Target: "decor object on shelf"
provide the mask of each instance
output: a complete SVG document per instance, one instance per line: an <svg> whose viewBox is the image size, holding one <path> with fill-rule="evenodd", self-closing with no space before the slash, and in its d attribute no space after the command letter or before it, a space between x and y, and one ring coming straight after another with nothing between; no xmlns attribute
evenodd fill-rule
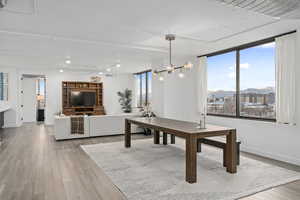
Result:
<svg viewBox="0 0 300 200"><path fill-rule="evenodd" d="M154 76L159 75L159 80L162 81L164 80L162 73L166 72L169 74L173 73L176 70L180 70L180 73L177 75L181 78L185 77L184 76L183 70L187 70L192 68L193 66L194 65L190 62L189 61L187 62L182 66L176 66L176 65L172 63L172 41L175 40L176 36L173 34L167 34L165 37L165 39L169 41L169 65L164 68L166 69L160 70L154 70L153 73Z"/></svg>
<svg viewBox="0 0 300 200"><path fill-rule="evenodd" d="M96 83L100 83L101 81L101 77L99 76L93 76L89 79L91 79L91 82Z"/></svg>
<svg viewBox="0 0 300 200"><path fill-rule="evenodd" d="M132 91L128 89L124 89L126 90L123 92L119 92L117 93L120 98L119 97L119 102L122 107L123 112L126 113L131 113L132 111L132 105L131 107L132 101Z"/></svg>

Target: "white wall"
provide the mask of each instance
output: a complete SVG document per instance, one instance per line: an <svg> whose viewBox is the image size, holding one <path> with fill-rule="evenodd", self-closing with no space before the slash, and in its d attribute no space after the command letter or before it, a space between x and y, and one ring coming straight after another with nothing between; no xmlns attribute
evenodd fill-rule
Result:
<svg viewBox="0 0 300 200"><path fill-rule="evenodd" d="M158 116L164 116L164 83L163 81L159 81L157 77L153 77L152 80L152 98L151 107L154 113Z"/></svg>
<svg viewBox="0 0 300 200"><path fill-rule="evenodd" d="M125 88L132 90L133 94L134 92L134 76L131 74L124 74L122 75L117 75L110 77L103 77L103 94L104 92L103 103L105 108L106 114L116 114L121 113L123 112L120 105L118 101L119 99L117 92L124 92ZM134 105L134 101L133 104L131 105ZM134 93L133 96L134 98Z"/></svg>
<svg viewBox="0 0 300 200"><path fill-rule="evenodd" d="M46 76L46 99L45 120L45 124L49 125L53 124L54 120L54 115L62 110L62 102L61 81L90 81L91 74L86 73L72 72L65 71L64 73L60 73L56 70L41 71L35 70L23 70L8 68L0 67L0 72L9 72L9 103L12 109L5 113L5 127L17 127L22 125L23 110L21 108L21 100L22 98L21 91L23 87L22 83L21 78L23 74L42 75ZM134 80L132 74L126 74L122 75L116 75L113 77L103 77L104 93L104 104L107 114L119 113L122 112L118 102L118 98L116 93L125 89L126 88L133 90L134 86Z"/></svg>
<svg viewBox="0 0 300 200"><path fill-rule="evenodd" d="M297 113L297 126L279 125L272 122L268 122L249 120L208 116L208 122L231 127L237 128L238 136L242 142L242 149L249 152L276 159L300 165L300 78L300 57L298 57L296 76L297 81L296 86L296 95L298 104L296 109ZM163 103L163 116L176 119L191 121L198 121L199 117L196 104L197 98L196 93L197 75L191 70L184 79L180 79L174 74L166 76L164 83L162 84L153 83L153 93L163 93L163 97L161 99ZM298 37L298 55L300 52L300 28L297 33ZM155 107L159 107L161 105L152 105ZM156 78L154 82L158 81Z"/></svg>
<svg viewBox="0 0 300 200"><path fill-rule="evenodd" d="M23 78L22 82L23 90L23 98L21 99L21 103L23 106L23 122L34 122L36 121L37 109L36 89L36 78Z"/></svg>

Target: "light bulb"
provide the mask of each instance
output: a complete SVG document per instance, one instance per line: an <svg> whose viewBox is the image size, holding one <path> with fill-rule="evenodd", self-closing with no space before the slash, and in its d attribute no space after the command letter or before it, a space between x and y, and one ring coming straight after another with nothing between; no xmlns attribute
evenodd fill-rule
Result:
<svg viewBox="0 0 300 200"><path fill-rule="evenodd" d="M160 81L164 81L164 77L162 76L160 76L159 79Z"/></svg>
<svg viewBox="0 0 300 200"><path fill-rule="evenodd" d="M102 75L103 75L103 72L100 72L97 74Z"/></svg>
<svg viewBox="0 0 300 200"><path fill-rule="evenodd" d="M67 64L71 64L71 60L68 59L64 62Z"/></svg>
<svg viewBox="0 0 300 200"><path fill-rule="evenodd" d="M170 65L165 68L169 71L173 70L172 69L172 65L171 67Z"/></svg>
<svg viewBox="0 0 300 200"><path fill-rule="evenodd" d="M107 68L106 71L110 72L112 70L109 68Z"/></svg>
<svg viewBox="0 0 300 200"><path fill-rule="evenodd" d="M191 69L193 66L194 65L190 62L187 63L187 68Z"/></svg>
<svg viewBox="0 0 300 200"><path fill-rule="evenodd" d="M115 67L120 68L121 66L121 64L119 63L115 65L117 66Z"/></svg>
<svg viewBox="0 0 300 200"><path fill-rule="evenodd" d="M59 72L62 73L65 71L62 69L60 69Z"/></svg>

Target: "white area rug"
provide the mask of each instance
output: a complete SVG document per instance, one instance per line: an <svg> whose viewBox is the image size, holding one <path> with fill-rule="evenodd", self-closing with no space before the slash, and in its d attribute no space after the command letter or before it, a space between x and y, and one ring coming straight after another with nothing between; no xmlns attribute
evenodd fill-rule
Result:
<svg viewBox="0 0 300 200"><path fill-rule="evenodd" d="M222 154L221 150L209 146L203 145L203 149L202 153L198 154L198 182L194 184L188 184L185 180L185 158L184 141L180 139L176 139L177 145L154 145L152 139L136 140L132 141L132 147L128 149L124 148L124 143L120 142L81 146L84 150L111 179L118 188L126 195L129 200L226 200L237 199L276 186L300 179L299 173L244 157L241 158L241 164L238 168L237 174L228 174L222 164Z"/></svg>

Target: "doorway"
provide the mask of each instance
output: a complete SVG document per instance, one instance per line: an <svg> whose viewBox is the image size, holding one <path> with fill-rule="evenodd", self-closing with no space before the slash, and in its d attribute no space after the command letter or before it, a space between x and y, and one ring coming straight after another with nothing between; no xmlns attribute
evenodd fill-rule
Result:
<svg viewBox="0 0 300 200"><path fill-rule="evenodd" d="M23 122L38 122L43 123L45 120L45 109L46 105L45 101L46 93L46 80L44 76L30 75L23 75L22 80L22 88L23 86L22 95L22 104Z"/></svg>

